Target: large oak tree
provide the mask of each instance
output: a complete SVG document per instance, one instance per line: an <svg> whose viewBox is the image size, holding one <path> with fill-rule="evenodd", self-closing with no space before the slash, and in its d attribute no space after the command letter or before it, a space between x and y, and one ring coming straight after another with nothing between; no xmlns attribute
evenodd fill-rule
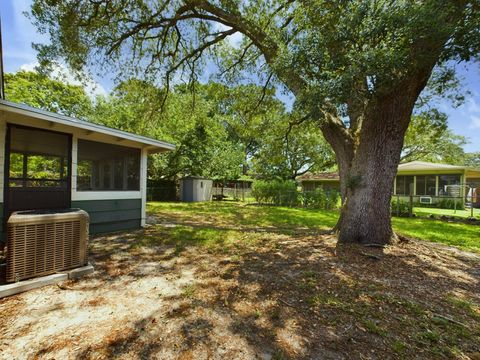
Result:
<svg viewBox="0 0 480 360"><path fill-rule="evenodd" d="M296 108L318 124L326 139L335 151L341 178L341 188L345 201L337 227L340 242L388 243L395 237L391 225L389 208L393 182L400 157L404 138L417 99L427 83L435 66L453 61L468 60L477 55L480 47L480 4L478 0L434 0L402 1L380 0L363 1L321 0L302 1L288 0L267 0L242 2L231 0L82 0L50 1L35 0L32 10L38 28L48 32L52 40L51 46L38 47L41 60L63 57L71 67L79 69L88 66L98 69L100 64L114 68L119 76L128 75L164 76L167 85L177 70L195 76L206 58L217 59L220 55L220 71L227 71L239 68L254 74L253 78L279 82L294 95ZM243 34L243 40L239 49L220 45L233 34Z"/></svg>

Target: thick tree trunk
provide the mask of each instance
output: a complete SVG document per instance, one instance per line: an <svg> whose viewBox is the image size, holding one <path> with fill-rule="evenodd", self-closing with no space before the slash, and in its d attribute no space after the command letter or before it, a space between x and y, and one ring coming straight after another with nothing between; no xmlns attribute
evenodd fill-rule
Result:
<svg viewBox="0 0 480 360"><path fill-rule="evenodd" d="M392 229L391 222L390 205L393 188L393 184L401 154L404 135L408 126L413 106L413 101L406 101L395 95L390 98L385 98L373 106L368 111L357 136L351 143L343 142L341 147L336 146L337 161L339 166L343 204L341 214L335 229L338 233L339 243L363 243L386 244L392 242L396 237Z"/></svg>

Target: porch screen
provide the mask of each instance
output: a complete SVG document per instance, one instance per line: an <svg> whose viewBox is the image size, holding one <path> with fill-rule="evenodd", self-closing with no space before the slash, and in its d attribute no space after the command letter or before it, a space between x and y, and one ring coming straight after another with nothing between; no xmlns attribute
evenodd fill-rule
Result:
<svg viewBox="0 0 480 360"><path fill-rule="evenodd" d="M140 186L140 161L141 153L139 149L99 142L78 139L77 191L118 191L139 190Z"/></svg>
<svg viewBox="0 0 480 360"><path fill-rule="evenodd" d="M68 177L69 137L63 134L35 129L12 126L10 127L9 168L9 187L22 187L26 188L39 187L67 188Z"/></svg>
<svg viewBox="0 0 480 360"><path fill-rule="evenodd" d="M413 183L414 177L412 176L397 176L396 179L396 195L408 195L413 194Z"/></svg>
<svg viewBox="0 0 480 360"><path fill-rule="evenodd" d="M428 195L435 196L436 194L435 189L436 191L436 176L434 175L429 175L425 176L416 176L416 195Z"/></svg>
<svg viewBox="0 0 480 360"><path fill-rule="evenodd" d="M457 188L452 186L449 187L445 185L460 185L460 180L461 176L459 175L439 175L439 195L442 196L455 196L453 197L459 196L460 192L460 188L458 186Z"/></svg>

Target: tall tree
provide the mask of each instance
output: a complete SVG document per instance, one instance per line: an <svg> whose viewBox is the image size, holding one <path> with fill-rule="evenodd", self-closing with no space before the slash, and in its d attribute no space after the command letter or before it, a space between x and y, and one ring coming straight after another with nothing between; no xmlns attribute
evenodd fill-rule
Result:
<svg viewBox="0 0 480 360"><path fill-rule="evenodd" d="M433 109L429 111L422 112L413 116L406 134L401 157L401 161L412 161L419 160L461 165L464 160L464 153L463 146L467 143L467 139L462 136L454 134L448 127L447 116L437 110Z"/></svg>
<svg viewBox="0 0 480 360"><path fill-rule="evenodd" d="M14 102L21 103L42 109L80 118L87 118L91 116L92 112L92 102L82 86L67 84L61 81L53 79L33 71L20 71L16 73L6 73L4 77L5 79L5 93L6 99Z"/></svg>
<svg viewBox="0 0 480 360"><path fill-rule="evenodd" d="M265 0L254 2L219 0L153 1L147 0L126 1L98 0L43 1L35 0L32 9L38 28L51 34L51 45L38 47L41 62L61 56L74 68L80 69L88 65L98 66L99 61L118 70L118 75L142 72L147 76L164 75L168 86L173 73L180 69L195 76L202 67L201 58L212 55L226 57L225 70L238 68L253 71L255 79L275 80L284 85L295 97L297 107L318 125L335 152L340 174L342 194L345 200L337 227L340 242L389 243L394 237L390 217L390 198L406 132L416 101L427 83L435 66L453 61L468 60L478 55L480 48L480 0L366 1L341 1L317 0L306 2L290 0ZM235 33L243 34L242 47L227 50L219 44Z"/></svg>
<svg viewBox="0 0 480 360"><path fill-rule="evenodd" d="M185 85L177 85L172 91L166 102L162 105L165 92L151 83L137 79L129 79L116 86L108 97L97 99L95 111L92 117L93 121L116 128L173 142L177 146L174 151L154 156L150 162L150 175L159 178L170 178L186 175L195 175L209 177L216 179L235 179L240 176L243 162L243 155L240 144L231 140L225 126L227 116L218 116L210 110L218 104L211 95L212 91L209 86L198 84L196 94L192 95Z"/></svg>
<svg viewBox="0 0 480 360"><path fill-rule="evenodd" d="M474 152L470 153L466 153L465 156L464 165L467 166L476 168L480 168L480 152Z"/></svg>
<svg viewBox="0 0 480 360"><path fill-rule="evenodd" d="M284 116L277 120L275 125L270 128L268 132L264 133L257 152L252 159L254 173L262 177L271 179L278 178L286 180L293 179L309 171L324 171L335 165L335 156L329 144L324 140L319 128L310 122L293 125L290 120L291 116Z"/></svg>

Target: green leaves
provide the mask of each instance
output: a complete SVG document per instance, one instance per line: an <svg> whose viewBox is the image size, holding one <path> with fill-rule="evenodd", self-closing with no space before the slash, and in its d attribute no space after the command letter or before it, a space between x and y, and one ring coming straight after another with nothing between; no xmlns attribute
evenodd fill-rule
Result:
<svg viewBox="0 0 480 360"><path fill-rule="evenodd" d="M49 78L36 72L24 71L20 71L14 74L8 73L5 74L5 91L6 99L10 101L26 104L37 108L83 119L91 117L93 106L91 101L81 86L73 85Z"/></svg>

